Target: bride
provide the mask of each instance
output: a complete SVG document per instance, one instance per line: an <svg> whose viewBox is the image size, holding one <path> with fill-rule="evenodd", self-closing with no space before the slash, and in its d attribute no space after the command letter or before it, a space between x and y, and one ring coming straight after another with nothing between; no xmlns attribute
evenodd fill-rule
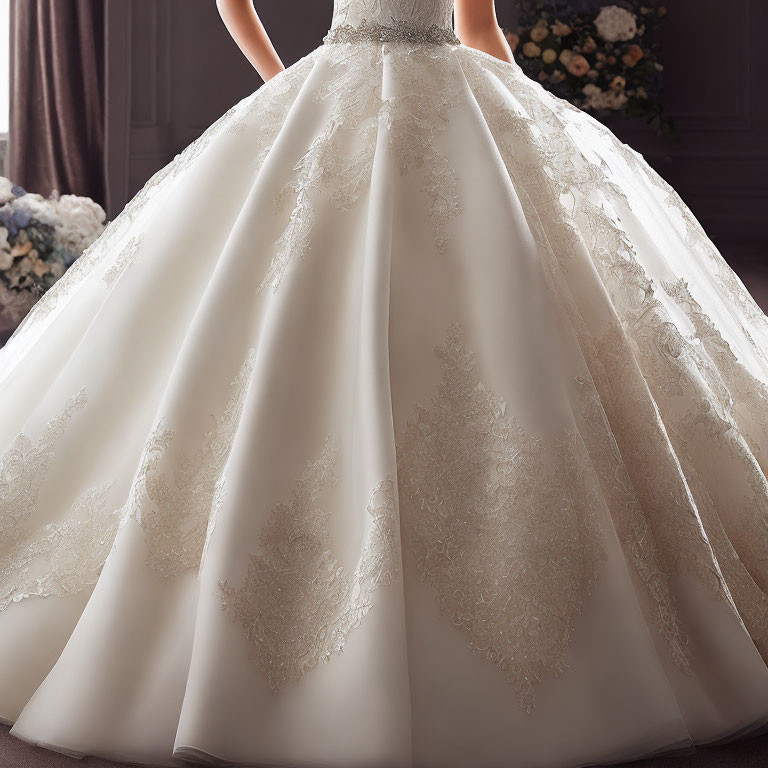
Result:
<svg viewBox="0 0 768 768"><path fill-rule="evenodd" d="M522 75L497 27L492 0L457 0L454 33L452 0L338 0L324 44L285 72L248 0L218 0L222 16L241 47L268 83L233 108L155 177L34 309L0 354L0 716L20 739L76 756L89 754L151 765L199 763L386 768L553 768L619 761L753 733L768 721L768 322L674 191L606 128Z"/></svg>

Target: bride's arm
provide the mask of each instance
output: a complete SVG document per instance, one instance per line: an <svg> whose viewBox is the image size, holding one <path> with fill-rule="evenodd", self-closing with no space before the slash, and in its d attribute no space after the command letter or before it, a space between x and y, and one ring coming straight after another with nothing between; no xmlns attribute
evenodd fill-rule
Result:
<svg viewBox="0 0 768 768"><path fill-rule="evenodd" d="M255 68L264 81L269 80L284 69L283 65L270 40L253 6L253 0L217 0L217 7L227 29L241 50Z"/></svg>
<svg viewBox="0 0 768 768"><path fill-rule="evenodd" d="M512 62L512 52L497 22L494 0L455 0L455 9L457 33L459 38L464 45L483 51L506 62Z"/></svg>

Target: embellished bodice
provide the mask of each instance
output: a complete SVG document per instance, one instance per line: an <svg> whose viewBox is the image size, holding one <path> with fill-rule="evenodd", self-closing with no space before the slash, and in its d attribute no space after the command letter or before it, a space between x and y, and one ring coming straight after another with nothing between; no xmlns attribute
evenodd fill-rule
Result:
<svg viewBox="0 0 768 768"><path fill-rule="evenodd" d="M325 42L354 42L366 40L385 42L405 42L435 44L444 43L458 43L452 25L453 0L335 0L333 22Z"/></svg>

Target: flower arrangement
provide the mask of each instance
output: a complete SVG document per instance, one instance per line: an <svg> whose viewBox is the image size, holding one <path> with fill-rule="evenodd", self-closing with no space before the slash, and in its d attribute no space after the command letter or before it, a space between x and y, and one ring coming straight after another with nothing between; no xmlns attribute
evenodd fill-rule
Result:
<svg viewBox="0 0 768 768"><path fill-rule="evenodd" d="M523 0L517 31L505 31L517 61L526 74L542 83L548 90L598 117L619 113L628 118L643 118L659 135L676 136L674 120L665 115L660 101L662 66L655 34L667 13L666 7L650 0L644 5L626 0L614 0L610 4L596 1L570 3L567 9L545 0Z"/></svg>
<svg viewBox="0 0 768 768"><path fill-rule="evenodd" d="M56 282L80 255L103 232L106 215L102 207L88 198L71 195L54 195L49 198L29 193L0 176L0 342L4 341L39 297Z"/></svg>

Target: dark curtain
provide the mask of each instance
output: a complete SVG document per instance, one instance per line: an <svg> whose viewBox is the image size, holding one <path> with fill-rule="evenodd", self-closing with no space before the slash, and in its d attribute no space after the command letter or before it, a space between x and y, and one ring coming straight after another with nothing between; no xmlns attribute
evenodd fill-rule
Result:
<svg viewBox="0 0 768 768"><path fill-rule="evenodd" d="M105 99L104 0L12 0L11 56L10 175L12 181L30 191L46 195L53 190L92 197L103 206L106 190L104 149Z"/></svg>

